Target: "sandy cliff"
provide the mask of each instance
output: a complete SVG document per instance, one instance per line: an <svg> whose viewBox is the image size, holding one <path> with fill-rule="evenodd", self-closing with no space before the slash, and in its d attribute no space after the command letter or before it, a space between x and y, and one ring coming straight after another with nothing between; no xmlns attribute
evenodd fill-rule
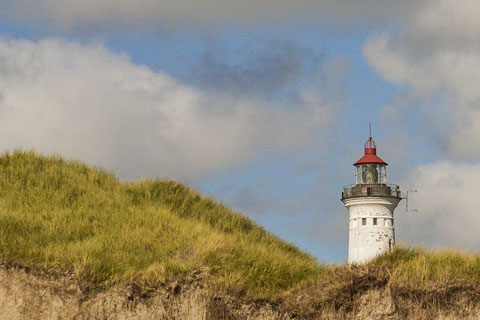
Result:
<svg viewBox="0 0 480 320"><path fill-rule="evenodd" d="M10 320L31 319L186 319L190 320L219 319L364 319L480 319L480 305L476 303L477 288L456 287L446 288L434 288L429 292L401 292L389 286L387 278L378 277L372 272L359 272L359 277L353 277L351 283L340 285L337 280L334 288L327 283L319 284L292 292L286 297L274 302L246 301L227 293L212 293L212 289L204 287L205 279L209 276L207 270L198 270L190 273L177 281L153 288L133 284L121 287L114 287L107 290L96 290L84 283L80 283L73 273L39 268L34 269L3 263L0 268L0 319Z"/></svg>

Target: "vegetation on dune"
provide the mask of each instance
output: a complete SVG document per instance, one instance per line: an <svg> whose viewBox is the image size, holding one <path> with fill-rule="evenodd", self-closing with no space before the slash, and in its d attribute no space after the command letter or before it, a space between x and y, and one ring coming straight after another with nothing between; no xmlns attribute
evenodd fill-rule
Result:
<svg viewBox="0 0 480 320"><path fill-rule="evenodd" d="M380 256L370 263L371 266L384 267L391 271L391 283L397 286L409 287L419 289L431 286L447 285L460 282L473 282L480 283L480 255L464 252L457 250L445 250L431 251L419 248L413 248L399 247L391 253Z"/></svg>
<svg viewBox="0 0 480 320"><path fill-rule="evenodd" d="M148 180L131 183L122 183L113 175L74 161L67 161L59 157L40 156L32 152L17 152L3 154L0 159L0 255L5 259L29 265L44 265L62 268L73 268L80 278L102 288L134 279L154 283L164 282L188 271L207 266L212 274L216 285L257 298L271 297L300 282L312 280L325 273L328 268L318 264L314 258L267 232L247 218L208 198L203 198L199 194L179 183L163 180Z"/></svg>
<svg viewBox="0 0 480 320"><path fill-rule="evenodd" d="M44 157L32 152L16 152L0 155L0 258L30 266L49 266L74 270L82 280L101 288L134 280L144 283L156 284L166 282L190 271L206 267L213 276L209 280L212 285L254 298L281 299L288 310L313 315L325 306L348 310L354 307L355 296L373 288L387 287L399 299L407 297L413 301L442 301L468 287L469 299L480 299L480 255L454 251L429 251L417 248L397 248L391 253L383 255L364 266L328 266L320 264L311 256L292 245L267 232L249 219L176 182L164 180L146 180L124 184L113 175L75 161L68 161L56 156Z"/></svg>
<svg viewBox="0 0 480 320"><path fill-rule="evenodd" d="M480 304L480 255L452 250L429 250L418 248L410 248L399 246L393 252L384 254L364 265L344 265L331 268L329 274L309 283L305 282L284 292L283 297L283 306L286 311L301 314L304 319L318 319L324 310L334 310L338 316L348 318L346 314L360 308L362 301L361 296L376 290L382 292L380 296L389 297L395 306L395 312L407 320L414 313L416 319L428 319L437 318L439 309L445 312L454 311L460 318L467 317L469 309L465 306L472 306Z"/></svg>

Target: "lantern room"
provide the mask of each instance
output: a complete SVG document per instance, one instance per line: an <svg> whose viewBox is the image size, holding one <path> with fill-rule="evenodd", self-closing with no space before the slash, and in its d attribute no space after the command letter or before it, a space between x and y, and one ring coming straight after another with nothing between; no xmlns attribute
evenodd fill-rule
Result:
<svg viewBox="0 0 480 320"><path fill-rule="evenodd" d="M386 184L386 167L388 164L376 155L376 146L375 142L371 136L370 136L365 144L364 148L365 152L364 156L355 163L354 165L356 169L356 184Z"/></svg>

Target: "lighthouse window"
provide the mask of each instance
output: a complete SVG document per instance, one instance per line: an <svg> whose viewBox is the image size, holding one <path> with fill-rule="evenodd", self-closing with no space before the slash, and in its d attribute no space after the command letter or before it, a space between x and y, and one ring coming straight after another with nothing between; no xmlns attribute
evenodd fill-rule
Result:
<svg viewBox="0 0 480 320"><path fill-rule="evenodd" d="M360 184L363 183L362 180L362 166L357 166L356 169L355 180L356 178L356 184Z"/></svg>
<svg viewBox="0 0 480 320"><path fill-rule="evenodd" d="M373 225L377 225L377 218L373 218Z"/></svg>
<svg viewBox="0 0 480 320"><path fill-rule="evenodd" d="M365 184L374 184L378 183L378 176L379 178L378 171L378 165L368 163L361 166L362 168L362 182Z"/></svg>
<svg viewBox="0 0 480 320"><path fill-rule="evenodd" d="M386 182L386 166L382 164L365 163L365 164L356 165L356 171L355 175L356 179L356 184L378 184L376 183L385 184Z"/></svg>
<svg viewBox="0 0 480 320"><path fill-rule="evenodd" d="M379 168L379 183L384 184L386 183L386 167L384 165L380 165Z"/></svg>
<svg viewBox="0 0 480 320"><path fill-rule="evenodd" d="M366 218L362 218L362 225L366 225Z"/></svg>

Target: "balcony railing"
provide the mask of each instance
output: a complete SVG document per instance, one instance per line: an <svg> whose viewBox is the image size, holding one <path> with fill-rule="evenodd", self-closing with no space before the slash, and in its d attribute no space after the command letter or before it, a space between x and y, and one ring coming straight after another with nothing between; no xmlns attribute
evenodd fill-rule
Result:
<svg viewBox="0 0 480 320"><path fill-rule="evenodd" d="M357 185L348 185L343 188L342 196L342 200L344 199L358 197L373 197L377 196L384 197L389 197L402 198L400 189L398 185L388 184L359 184Z"/></svg>

